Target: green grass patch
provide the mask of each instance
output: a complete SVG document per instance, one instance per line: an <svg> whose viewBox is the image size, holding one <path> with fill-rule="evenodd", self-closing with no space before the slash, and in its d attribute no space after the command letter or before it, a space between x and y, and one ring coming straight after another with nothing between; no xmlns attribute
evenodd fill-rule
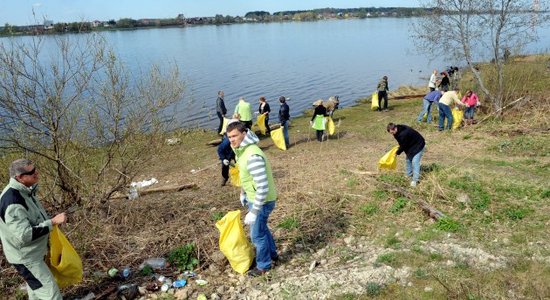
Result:
<svg viewBox="0 0 550 300"><path fill-rule="evenodd" d="M284 218L279 225L277 225L278 228L282 228L284 229L291 230L299 227L299 223L297 219L294 217L286 217L288 218Z"/></svg>
<svg viewBox="0 0 550 300"><path fill-rule="evenodd" d="M490 149L494 151L508 155L519 156L550 156L550 148L547 136L528 136L520 135L512 138L499 141L496 145L492 146Z"/></svg>
<svg viewBox="0 0 550 300"><path fill-rule="evenodd" d="M516 220L521 220L527 216L532 210L528 208L518 207L514 207L516 208L508 208L504 210L504 214L511 220L518 221Z"/></svg>
<svg viewBox="0 0 550 300"><path fill-rule="evenodd" d="M408 198L400 197L396 199L390 209L390 212L395 214L399 213L406 207L409 202Z"/></svg>
<svg viewBox="0 0 550 300"><path fill-rule="evenodd" d="M470 174L466 174L458 178L452 178L449 182L449 186L453 188L467 192L471 200L470 204L472 208L480 211L484 211L488 208L491 201L491 197L486 190L482 182L475 178Z"/></svg>
<svg viewBox="0 0 550 300"><path fill-rule="evenodd" d="M386 239L385 246L387 248L397 249L400 248L401 242L398 238L393 235Z"/></svg>
<svg viewBox="0 0 550 300"><path fill-rule="evenodd" d="M385 253L387 254L383 254L377 257L376 262L376 263L380 264L384 264L392 266L396 261L396 254L394 253Z"/></svg>
<svg viewBox="0 0 550 300"><path fill-rule="evenodd" d="M377 204L373 203L366 203L368 204L363 204L360 208L361 212L366 215L369 216L371 216L375 214L379 211L379 208Z"/></svg>
<svg viewBox="0 0 550 300"><path fill-rule="evenodd" d="M439 230L447 232L455 232L459 231L462 227L463 225L457 221L456 221L449 217L445 217L438 219L436 223L435 222L435 227Z"/></svg>

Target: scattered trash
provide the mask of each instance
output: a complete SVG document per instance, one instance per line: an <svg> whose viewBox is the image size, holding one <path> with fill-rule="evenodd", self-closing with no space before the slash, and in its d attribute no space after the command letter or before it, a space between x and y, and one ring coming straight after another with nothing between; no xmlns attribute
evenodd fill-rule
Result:
<svg viewBox="0 0 550 300"><path fill-rule="evenodd" d="M145 180L138 182L133 182L129 185L138 189L153 185L153 184L158 183L158 180L156 178L152 178L149 180Z"/></svg>
<svg viewBox="0 0 550 300"><path fill-rule="evenodd" d="M162 283L165 281L166 277L163 275L161 275L157 277L157 280Z"/></svg>
<svg viewBox="0 0 550 300"><path fill-rule="evenodd" d="M95 295L93 292L88 293L86 296L85 295L82 299L81 297L80 300L91 300L95 299L96 296Z"/></svg>
<svg viewBox="0 0 550 300"><path fill-rule="evenodd" d="M107 273L108 273L109 277L113 278L114 277L117 275L119 270L113 267L114 268L109 269Z"/></svg>
<svg viewBox="0 0 550 300"><path fill-rule="evenodd" d="M209 283L205 280L201 279L197 279L196 282L196 284L200 286L204 286L205 285Z"/></svg>
<svg viewBox="0 0 550 300"><path fill-rule="evenodd" d="M164 283L161 287L161 291L163 292L167 292L170 287L169 285L165 283L165 285Z"/></svg>
<svg viewBox="0 0 550 300"><path fill-rule="evenodd" d="M184 271L182 274L183 276L188 278L192 278L196 276L196 273L191 271Z"/></svg>
<svg viewBox="0 0 550 300"><path fill-rule="evenodd" d="M128 278L130 274L130 269L129 267L125 267L122 272L122 276L125 278Z"/></svg>
<svg viewBox="0 0 550 300"><path fill-rule="evenodd" d="M134 186L130 186L129 190L128 199L130 200L134 200L138 198L139 198L139 194L137 188Z"/></svg>
<svg viewBox="0 0 550 300"><path fill-rule="evenodd" d="M309 271L312 272L318 264L318 262L314 260L310 265L309 267Z"/></svg>
<svg viewBox="0 0 550 300"><path fill-rule="evenodd" d="M173 282L172 286L175 288L180 288L184 287L187 283L188 282L184 279L179 279L181 280L177 280Z"/></svg>
<svg viewBox="0 0 550 300"><path fill-rule="evenodd" d="M201 293L200 293L197 298L197 300L207 300L207 298L205 294Z"/></svg>
<svg viewBox="0 0 550 300"><path fill-rule="evenodd" d="M162 269L165 267L166 263L166 259L164 258L157 257L155 258L150 258L144 261L139 267L140 271L141 270L145 268L145 266L149 266L154 269Z"/></svg>
<svg viewBox="0 0 550 300"><path fill-rule="evenodd" d="M159 287L157 283L155 282L151 283L150 283L146 286L146 290L151 291L158 291L159 289Z"/></svg>
<svg viewBox="0 0 550 300"><path fill-rule="evenodd" d="M138 286L135 284L131 284L129 285L123 285L118 287L117 295L118 299L122 299L131 300L136 299L139 294Z"/></svg>
<svg viewBox="0 0 550 300"><path fill-rule="evenodd" d="M176 145L181 143L181 139L179 138L169 138L165 140L165 142L166 144L171 146Z"/></svg>

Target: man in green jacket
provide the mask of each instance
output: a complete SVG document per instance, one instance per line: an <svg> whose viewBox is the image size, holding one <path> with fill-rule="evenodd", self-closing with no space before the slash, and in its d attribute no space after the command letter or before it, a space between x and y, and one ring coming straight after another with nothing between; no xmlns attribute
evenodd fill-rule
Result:
<svg viewBox="0 0 550 300"><path fill-rule="evenodd" d="M253 119L252 113L251 104L241 97L238 103L235 108L234 114L236 114L240 117L238 118L249 130L252 126L252 117Z"/></svg>
<svg viewBox="0 0 550 300"><path fill-rule="evenodd" d="M239 166L239 174L242 189L240 199L242 206L248 205L248 212L244 221L246 225L250 225L250 235L253 243L256 249L256 268L251 269L247 274L254 277L263 274L272 267L272 263L278 260L278 256L276 246L271 232L267 224L269 215L273 210L275 206L277 196L271 168L270 164L262 150L257 145L259 139L250 129L249 131L241 121L228 124L227 132L230 143L236 155L236 160Z"/></svg>
<svg viewBox="0 0 550 300"><path fill-rule="evenodd" d="M37 186L39 175L32 161L25 159L14 160L9 169L10 180L0 196L0 236L4 253L8 262L13 265L26 282L29 299L63 299L59 288L53 276L44 259L48 252L49 235L53 225L63 224L66 220L66 213L61 213L50 219L36 196Z"/></svg>

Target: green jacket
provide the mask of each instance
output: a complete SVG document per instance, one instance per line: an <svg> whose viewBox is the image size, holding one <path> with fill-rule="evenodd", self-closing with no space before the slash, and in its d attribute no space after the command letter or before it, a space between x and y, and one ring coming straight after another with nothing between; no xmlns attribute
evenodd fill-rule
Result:
<svg viewBox="0 0 550 300"><path fill-rule="evenodd" d="M8 185L5 187L0 196L0 236L4 253L8 262L12 264L23 264L43 260L48 250L48 245L49 233L52 229L52 224L51 220L43 207L36 197L37 186L27 187L11 177Z"/></svg>
<svg viewBox="0 0 550 300"><path fill-rule="evenodd" d="M252 115L251 104L245 101L241 100L240 100L235 109L235 113L238 113L240 116L240 121L251 121L252 119Z"/></svg>

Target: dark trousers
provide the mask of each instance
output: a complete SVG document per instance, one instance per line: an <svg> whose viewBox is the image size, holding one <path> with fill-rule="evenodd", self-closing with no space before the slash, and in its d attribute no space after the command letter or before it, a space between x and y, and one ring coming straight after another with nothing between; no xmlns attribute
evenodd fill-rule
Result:
<svg viewBox="0 0 550 300"><path fill-rule="evenodd" d="M267 114L265 120L266 134L269 135L270 133L270 128L268 122L269 124L269 117Z"/></svg>
<svg viewBox="0 0 550 300"><path fill-rule="evenodd" d="M217 115L219 119L219 125L217 131L218 135L221 131L223 126L223 119L224 119L222 114L219 112L217 112Z"/></svg>
<svg viewBox="0 0 550 300"><path fill-rule="evenodd" d="M378 110L387 109L388 107L388 98L387 91L378 91L379 106ZM384 104L382 106L382 100L384 100Z"/></svg>
<svg viewBox="0 0 550 300"><path fill-rule="evenodd" d="M226 180L230 179L229 178L229 166L227 166L222 163L222 171L221 169L222 177Z"/></svg>
<svg viewBox="0 0 550 300"><path fill-rule="evenodd" d="M322 142L323 138L324 131L322 130L316 130L316 137L319 142Z"/></svg>
<svg viewBox="0 0 550 300"><path fill-rule="evenodd" d="M245 127L249 129L251 129L253 123L250 119L250 121L242 121L243 124L244 122Z"/></svg>

